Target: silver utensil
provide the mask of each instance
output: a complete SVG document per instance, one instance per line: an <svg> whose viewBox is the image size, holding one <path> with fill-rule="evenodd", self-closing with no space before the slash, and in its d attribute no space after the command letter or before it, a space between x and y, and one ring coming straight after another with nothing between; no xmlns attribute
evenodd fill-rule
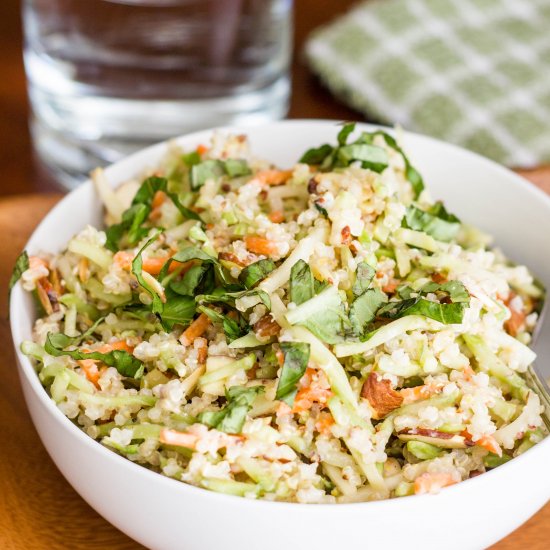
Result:
<svg viewBox="0 0 550 550"><path fill-rule="evenodd" d="M536 391L539 396L544 407L542 418L547 428L550 432L550 388L546 378L539 364L536 362L529 366L525 374L526 379L531 388ZM539 339L540 333L550 334L550 317L546 316L548 308L548 302L546 298L538 319L532 338L532 346L537 355L550 357L550 338Z"/></svg>

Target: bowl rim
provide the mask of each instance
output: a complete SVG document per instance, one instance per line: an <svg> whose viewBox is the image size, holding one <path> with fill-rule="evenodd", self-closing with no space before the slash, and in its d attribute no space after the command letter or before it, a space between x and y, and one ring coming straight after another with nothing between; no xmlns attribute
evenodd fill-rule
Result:
<svg viewBox="0 0 550 550"><path fill-rule="evenodd" d="M41 383L29 358L21 352L20 345L23 340L18 319L20 310L24 309L23 300L24 293L19 281L11 293L9 307L11 332L20 374L34 392L33 398L38 399L68 436L72 436L88 447L89 451L97 453L104 458L154 482L165 484L167 488L198 498L216 499L223 503L240 503L244 506L287 507L295 508L299 506L301 510L315 510L319 507L304 503L245 498L213 491L171 478L150 469L146 466L135 463L104 446L86 433L60 411ZM240 133L248 134L259 128L278 127L290 128L305 125L311 128L340 125L340 121L332 119L292 119L278 121L254 127L226 126L216 127L185 134L151 145L121 159L105 168L106 174L122 165L130 165L141 157L160 153L173 143L180 145L188 141L208 139L215 132ZM442 147L454 155L462 155L465 160L484 164L499 177L545 204L550 214L550 196L518 174L492 160L453 144L415 132L402 131L403 137L423 141L429 146ZM532 453L550 452L550 435L518 457L494 469L446 488L443 494L449 497L464 490L464 482L470 487L483 484L485 480L504 476L513 468L518 468ZM419 499L433 498L438 495L411 495L406 498L400 498L344 503L321 503L321 509L346 511L351 507L378 507L415 506ZM59 216L69 198L76 194L82 193L94 184L88 179L65 195L44 217L33 231L25 245L25 250L48 219ZM357 121L357 129L369 131L380 129L393 134L397 129L386 126ZM131 177L117 178L116 187Z"/></svg>

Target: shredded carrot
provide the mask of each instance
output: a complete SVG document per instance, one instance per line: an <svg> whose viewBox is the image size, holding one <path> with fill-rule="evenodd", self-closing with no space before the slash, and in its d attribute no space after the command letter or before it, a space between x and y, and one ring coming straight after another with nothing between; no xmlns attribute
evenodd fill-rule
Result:
<svg viewBox="0 0 550 550"><path fill-rule="evenodd" d="M382 287L382 290L386 293L391 294L395 292L400 283L401 282L395 279L390 279L387 283L387 284Z"/></svg>
<svg viewBox="0 0 550 550"><path fill-rule="evenodd" d="M211 322L209 318L205 313L201 313L183 332L180 337L180 343L185 346L188 346L192 344L196 338L202 336L209 326Z"/></svg>
<svg viewBox="0 0 550 550"><path fill-rule="evenodd" d="M100 373L99 369L97 365L97 361L89 359L79 360L78 363L82 369L87 379L94 384L97 389L100 389L99 383Z"/></svg>
<svg viewBox="0 0 550 550"><path fill-rule="evenodd" d="M430 493L437 493L441 488L458 483L450 473L429 473L427 472L421 475L414 481L414 492L418 495Z"/></svg>
<svg viewBox="0 0 550 550"><path fill-rule="evenodd" d="M417 401L421 400L426 399L439 392L442 388L441 384L431 383L423 385L409 388L404 388L398 391L403 398L403 404L408 404Z"/></svg>
<svg viewBox="0 0 550 550"><path fill-rule="evenodd" d="M334 419L330 413L326 412L320 412L319 416L315 425L316 430L321 434L326 435L331 435L331 428L335 423Z"/></svg>
<svg viewBox="0 0 550 550"><path fill-rule="evenodd" d="M498 442L493 436L489 435L485 435L478 439L475 443L476 445L481 447L492 453L502 457L502 450Z"/></svg>
<svg viewBox="0 0 550 550"><path fill-rule="evenodd" d="M167 256L161 257L143 258L142 269L152 275L158 275L168 260L173 254L171 253ZM131 264L135 257L134 253L127 251L118 251L114 256L113 261L123 269L127 271L131 271ZM182 263L174 261L169 266L168 272L171 273L180 268L182 268L182 273L185 273L194 263L193 261Z"/></svg>
<svg viewBox="0 0 550 550"><path fill-rule="evenodd" d="M199 144L196 149L196 151L198 154L202 156L204 154L209 150L209 148L203 144Z"/></svg>
<svg viewBox="0 0 550 550"><path fill-rule="evenodd" d="M330 385L323 371L307 368L300 382L301 386L296 395L292 412L296 413L305 411L311 409L314 403L318 403L325 406L333 394L330 389Z"/></svg>
<svg viewBox="0 0 550 550"><path fill-rule="evenodd" d="M280 210L275 210L268 215L269 220L274 223L280 223L284 222L284 215L282 211Z"/></svg>
<svg viewBox="0 0 550 550"><path fill-rule="evenodd" d="M120 340L112 343L105 344L97 350L101 353L107 353L111 351L118 350L125 351L129 353L133 353L134 348L128 345L125 340Z"/></svg>
<svg viewBox="0 0 550 550"><path fill-rule="evenodd" d="M158 190L153 197L153 199L151 205L153 209L159 208L165 201L166 199L166 194L164 191Z"/></svg>
<svg viewBox="0 0 550 550"><path fill-rule="evenodd" d="M291 178L292 174L292 170L283 170L271 169L258 172L255 177L263 183L270 185L280 185L285 183Z"/></svg>
<svg viewBox="0 0 550 550"><path fill-rule="evenodd" d="M101 375L107 367L97 360L91 359L85 359L77 361L77 362L84 372L87 379L91 382L99 389L99 379ZM125 340L120 340L109 344L105 344L98 348L96 351L100 353L108 353L115 350L125 351L131 354L133 353L134 348L128 345ZM82 349L83 353L88 353L93 350L88 349Z"/></svg>
<svg viewBox="0 0 550 550"><path fill-rule="evenodd" d="M277 254L278 250L277 245L272 241L268 239L262 237L256 236L246 236L244 240L246 248L252 253L261 255L270 256Z"/></svg>
<svg viewBox="0 0 550 550"><path fill-rule="evenodd" d="M526 317L526 313L524 309L518 310L512 307L511 303L513 299L516 295L511 291L508 298L505 302L505 304L508 308L510 312L510 317L504 324L505 328L510 335L515 337L519 333L525 322Z"/></svg>
<svg viewBox="0 0 550 550"><path fill-rule="evenodd" d="M185 447L191 449L195 449L197 443L199 439L198 436L190 433L175 431L177 430L162 429L160 433L159 440L161 443L170 445L177 446Z"/></svg>
<svg viewBox="0 0 550 550"><path fill-rule="evenodd" d="M166 194L160 190L155 193L151 205L152 209L149 215L149 218L152 222L160 219L162 212L161 208L166 199Z"/></svg>

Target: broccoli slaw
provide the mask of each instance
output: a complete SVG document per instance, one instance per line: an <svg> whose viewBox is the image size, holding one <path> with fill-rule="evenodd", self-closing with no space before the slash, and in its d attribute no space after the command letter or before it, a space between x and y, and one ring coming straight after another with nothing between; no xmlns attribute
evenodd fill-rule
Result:
<svg viewBox="0 0 550 550"><path fill-rule="evenodd" d="M495 468L530 448L548 434L541 417L543 406L523 375L536 358L529 346L544 294L526 267L511 264L484 233L462 222L440 202L433 202L423 181L394 136L382 131L355 132L355 124L344 124L333 143L306 150L293 168L282 170L252 155L246 136L215 134L211 142L186 152L173 144L162 161L139 180L127 182L112 191L101 169L92 176L105 208L105 229L88 226L72 238L61 253L21 254L11 280L35 295L39 313L31 341L22 343L22 351L34 360L40 380L60 410L91 437L130 460L169 477L207 489L244 497L307 503L357 502L433 492Z"/></svg>

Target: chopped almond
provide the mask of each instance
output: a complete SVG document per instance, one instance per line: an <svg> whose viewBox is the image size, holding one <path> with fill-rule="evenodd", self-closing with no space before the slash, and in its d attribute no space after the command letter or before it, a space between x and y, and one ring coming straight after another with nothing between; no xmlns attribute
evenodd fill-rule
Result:
<svg viewBox="0 0 550 550"><path fill-rule="evenodd" d="M197 350L197 360L200 365L205 364L207 359L208 351L208 342L206 338L200 337L195 338L195 347Z"/></svg>
<svg viewBox="0 0 550 550"><path fill-rule="evenodd" d="M82 257L79 261L78 266L78 275L81 282L87 282L90 276L89 262L87 258L86 257Z"/></svg>
<svg viewBox="0 0 550 550"><path fill-rule="evenodd" d="M52 268L50 275L50 279L53 289L58 297L62 295L64 291L62 283L62 280L58 270L55 267L53 270Z"/></svg>
<svg viewBox="0 0 550 550"><path fill-rule="evenodd" d="M230 252L220 252L218 256L219 260L225 260L240 266L245 266L247 265L234 254Z"/></svg>
<svg viewBox="0 0 550 550"><path fill-rule="evenodd" d="M258 337L263 338L269 338L276 335L280 333L281 328L276 321L275 321L270 313L268 313L261 318L255 323L253 327L254 331Z"/></svg>
<svg viewBox="0 0 550 550"><path fill-rule="evenodd" d="M341 231L341 241L343 245L348 245L351 243L352 239L350 227L347 224Z"/></svg>
<svg viewBox="0 0 550 550"><path fill-rule="evenodd" d="M377 372L371 372L363 385L361 392L361 396L367 399L373 410L373 418L380 419L384 417L392 411L400 407L403 401L403 397L400 393L393 389L389 380L383 379Z"/></svg>

